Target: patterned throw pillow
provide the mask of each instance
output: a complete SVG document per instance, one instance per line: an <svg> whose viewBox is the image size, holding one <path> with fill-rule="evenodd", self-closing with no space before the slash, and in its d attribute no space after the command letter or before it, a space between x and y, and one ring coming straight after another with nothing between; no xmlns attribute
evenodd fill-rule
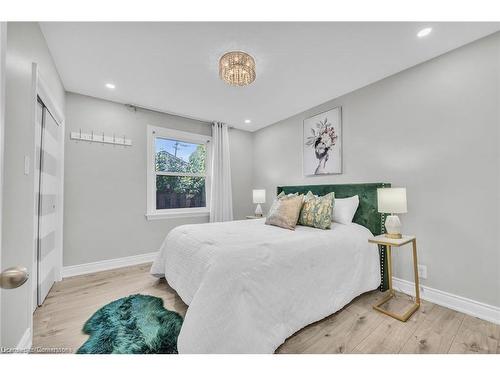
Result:
<svg viewBox="0 0 500 375"><path fill-rule="evenodd" d="M334 204L334 194L333 192L320 197L315 196L309 191L305 197L301 212L299 218L299 224L301 225L313 227L321 229L331 229L332 211Z"/></svg>
<svg viewBox="0 0 500 375"><path fill-rule="evenodd" d="M289 195L280 197L274 201L269 211L268 215L266 219L265 224L278 226L287 229L294 230L299 216L303 201L303 195Z"/></svg>

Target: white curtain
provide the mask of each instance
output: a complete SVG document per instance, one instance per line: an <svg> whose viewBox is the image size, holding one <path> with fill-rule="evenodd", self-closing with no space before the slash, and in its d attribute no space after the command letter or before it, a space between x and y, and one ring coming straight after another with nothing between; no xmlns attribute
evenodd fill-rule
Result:
<svg viewBox="0 0 500 375"><path fill-rule="evenodd" d="M210 222L229 221L233 219L231 177L230 158L229 143L229 133L227 125L219 122L212 123L212 149L211 172L210 207Z"/></svg>

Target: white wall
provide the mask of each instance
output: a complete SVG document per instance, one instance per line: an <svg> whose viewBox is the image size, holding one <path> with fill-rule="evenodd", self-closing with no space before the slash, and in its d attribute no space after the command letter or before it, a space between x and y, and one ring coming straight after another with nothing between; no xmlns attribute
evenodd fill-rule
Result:
<svg viewBox="0 0 500 375"><path fill-rule="evenodd" d="M68 266L147 253L157 251L168 231L181 224L206 222L209 218L182 218L147 221L145 217L146 209L146 125L166 127L206 135L212 134L210 124L181 117L141 110L134 112L121 104L67 92L65 154L64 265ZM250 181L252 173L252 137L250 133L232 129L230 135L234 212L236 218L243 218L251 209ZM108 134L124 135L132 139L133 147L126 147L69 140L70 131L79 131L80 127L83 132L102 131Z"/></svg>
<svg viewBox="0 0 500 375"><path fill-rule="evenodd" d="M423 281L424 285L500 307L500 228L498 203L500 199L499 166L499 119L500 33L491 36L316 107L256 132L254 139L254 185L265 187L269 195L274 193L277 185L376 182L390 182L395 186L407 186L408 202L408 214L401 216L405 232L417 234L418 240L419 261L428 267L428 279ZM336 106L343 106L343 174L317 177L302 177L302 127L304 119ZM412 281L410 251L403 249L395 251L395 276Z"/></svg>
<svg viewBox="0 0 500 375"><path fill-rule="evenodd" d="M9 22L7 28L6 85L6 102L4 171L2 237L2 267L18 265L26 266L32 275L33 247L34 187L33 167L35 141L34 136L34 101L32 87L32 62L38 63L40 74L47 85L57 107L64 111L65 92L45 41L37 23L15 23ZM2 292L2 345L9 347L15 347L30 324L28 309L31 296L29 282L19 288ZM25 154L31 159L29 175L24 175L24 160Z"/></svg>

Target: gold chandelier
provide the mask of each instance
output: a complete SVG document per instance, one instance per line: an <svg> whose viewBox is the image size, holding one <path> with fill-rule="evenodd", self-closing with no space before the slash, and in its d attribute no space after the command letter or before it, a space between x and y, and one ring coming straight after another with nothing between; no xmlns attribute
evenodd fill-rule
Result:
<svg viewBox="0 0 500 375"><path fill-rule="evenodd" d="M256 79L255 66L255 61L253 57L246 53L241 51L233 51L225 53L220 59L219 64L219 72L220 78L230 85L241 86L250 84Z"/></svg>

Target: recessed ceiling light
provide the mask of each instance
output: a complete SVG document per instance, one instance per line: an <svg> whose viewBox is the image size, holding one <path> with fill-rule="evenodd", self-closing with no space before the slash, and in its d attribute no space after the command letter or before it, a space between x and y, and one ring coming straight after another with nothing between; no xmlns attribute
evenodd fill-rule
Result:
<svg viewBox="0 0 500 375"><path fill-rule="evenodd" d="M111 83L106 83L105 86L109 89L115 89L116 85L115 87L115 84Z"/></svg>
<svg viewBox="0 0 500 375"><path fill-rule="evenodd" d="M428 27L421 30L417 33L417 36L420 38L422 38L429 35L432 31L432 28L430 27Z"/></svg>
<svg viewBox="0 0 500 375"><path fill-rule="evenodd" d="M251 123L251 120L247 119L243 121L247 124Z"/></svg>

